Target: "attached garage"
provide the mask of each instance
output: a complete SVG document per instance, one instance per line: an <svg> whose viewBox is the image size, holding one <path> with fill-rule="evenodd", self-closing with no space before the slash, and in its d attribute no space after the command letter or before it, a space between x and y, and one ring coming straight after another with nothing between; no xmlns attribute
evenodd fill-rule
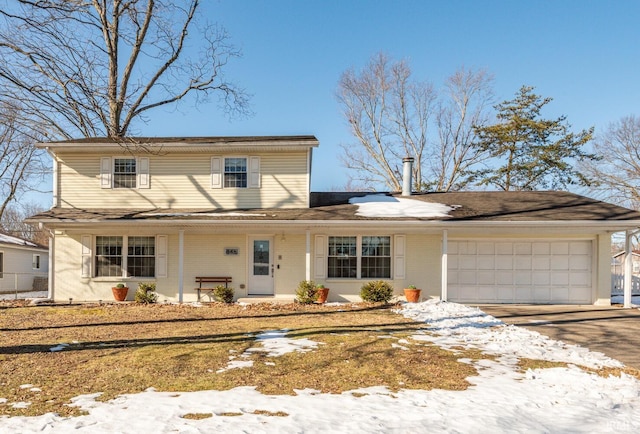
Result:
<svg viewBox="0 0 640 434"><path fill-rule="evenodd" d="M593 240L504 240L499 241L487 240L450 240L449 245L448 266L449 300L458 302L475 303L518 303L589 304L593 302L594 287Z"/></svg>

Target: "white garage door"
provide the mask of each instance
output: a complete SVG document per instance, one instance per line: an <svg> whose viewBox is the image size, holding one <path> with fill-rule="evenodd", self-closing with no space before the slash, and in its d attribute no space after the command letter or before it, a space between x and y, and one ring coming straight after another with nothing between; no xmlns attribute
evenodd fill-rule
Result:
<svg viewBox="0 0 640 434"><path fill-rule="evenodd" d="M523 303L588 304L592 303L592 242L587 240L545 241L459 241L453 240L448 243L448 297L450 301L488 303Z"/></svg>

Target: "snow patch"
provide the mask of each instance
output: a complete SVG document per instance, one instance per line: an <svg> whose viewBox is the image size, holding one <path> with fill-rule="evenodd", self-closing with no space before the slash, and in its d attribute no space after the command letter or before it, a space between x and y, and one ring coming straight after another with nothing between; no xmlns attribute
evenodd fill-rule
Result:
<svg viewBox="0 0 640 434"><path fill-rule="evenodd" d="M437 203L430 203L414 199L393 197L382 194L375 194L362 197L351 197L348 203L358 205L357 215L368 217L411 217L426 218L449 217L449 213L458 207Z"/></svg>

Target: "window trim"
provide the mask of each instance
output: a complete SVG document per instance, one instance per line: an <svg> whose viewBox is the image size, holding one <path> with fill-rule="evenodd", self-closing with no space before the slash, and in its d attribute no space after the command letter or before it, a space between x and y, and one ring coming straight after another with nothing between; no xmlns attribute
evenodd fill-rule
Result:
<svg viewBox="0 0 640 434"><path fill-rule="evenodd" d="M222 185L224 189L249 189L250 163L250 158L247 156L237 156L231 155L222 157ZM244 169L245 167L245 172L227 172L227 160L232 160L230 159L244 160L245 164ZM227 186L227 174L231 175L236 173L244 173L245 176L244 181L244 186Z"/></svg>
<svg viewBox="0 0 640 434"><path fill-rule="evenodd" d="M387 279L394 279L394 236L390 234L359 234L355 235L351 234L345 234L343 235L327 235L326 240L326 248L324 257L326 258L326 262L324 266L327 280L347 280L351 281L356 280ZM333 257L329 254L330 240L333 237L345 237L356 238L356 277L330 277L329 269L330 265L329 257ZM366 237L385 237L389 239L389 255L385 256L376 256L374 257L385 258L389 261L389 273L388 277L362 277L362 260L364 256L362 251L363 239Z"/></svg>
<svg viewBox="0 0 640 434"><path fill-rule="evenodd" d="M157 279L159 274L158 267L158 260L159 256L158 247L158 235L92 235L92 242L93 248L90 254L92 268L88 276L82 276L98 280L143 279ZM130 275L128 266L129 258L128 250L129 244L129 238L144 237L153 239L154 245L154 254L153 276L138 276ZM120 238L122 242L120 255L114 255L121 258L120 270L120 274L111 276L102 275L98 275L98 269L97 258L102 255L97 255L97 241L98 237L115 237ZM83 251L83 258L87 253Z"/></svg>

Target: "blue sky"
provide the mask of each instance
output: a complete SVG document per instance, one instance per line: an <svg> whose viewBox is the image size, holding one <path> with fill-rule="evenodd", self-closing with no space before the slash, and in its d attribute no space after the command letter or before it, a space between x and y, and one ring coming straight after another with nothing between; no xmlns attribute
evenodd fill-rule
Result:
<svg viewBox="0 0 640 434"><path fill-rule="evenodd" d="M228 121L213 103L194 108L189 104L182 104L177 112L161 109L149 113L149 123L137 127L141 136L272 135L313 134L320 140L320 146L314 153L312 190L319 191L343 187L347 180L346 169L338 164L339 144L353 141L341 115L335 92L340 75L349 68L361 69L374 54L381 51L396 59L408 59L416 79L431 81L438 89L446 77L460 67L483 68L494 74L497 101L510 100L522 85L535 86L537 94L554 99L544 114L550 117L565 114L575 130L595 126L598 132L624 115L639 114L638 103L640 99L640 2L635 0L539 0L533 1L473 0L204 0L204 16L226 27L236 47L242 48L243 57L232 61L226 70L226 76L251 93L254 116L244 120Z"/></svg>

